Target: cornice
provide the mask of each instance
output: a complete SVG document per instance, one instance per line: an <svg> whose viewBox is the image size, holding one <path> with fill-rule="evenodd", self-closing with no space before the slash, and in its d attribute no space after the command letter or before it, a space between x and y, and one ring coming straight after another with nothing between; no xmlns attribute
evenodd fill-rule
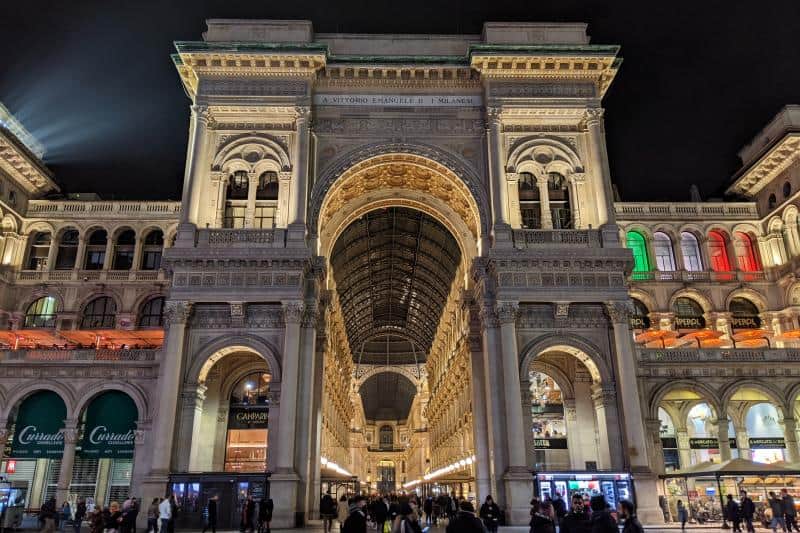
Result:
<svg viewBox="0 0 800 533"><path fill-rule="evenodd" d="M54 190L58 192L59 188L53 180L53 174L22 143L13 136L10 131L0 127L0 167L8 173L17 183L34 196L43 194Z"/></svg>
<svg viewBox="0 0 800 533"><path fill-rule="evenodd" d="M726 192L744 195L750 197L754 196L776 177L783 172L796 161L800 160L800 131L787 134L766 153L740 174Z"/></svg>

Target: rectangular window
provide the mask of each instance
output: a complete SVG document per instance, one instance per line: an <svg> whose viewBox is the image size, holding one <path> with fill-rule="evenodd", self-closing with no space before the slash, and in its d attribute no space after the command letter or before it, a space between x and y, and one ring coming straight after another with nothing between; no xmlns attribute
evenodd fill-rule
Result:
<svg viewBox="0 0 800 533"><path fill-rule="evenodd" d="M87 253L85 267L86 270L100 270L103 268L105 257L105 249L101 250L88 250Z"/></svg>
<svg viewBox="0 0 800 533"><path fill-rule="evenodd" d="M274 227L275 208L267 206L259 206L255 208L254 223L254 228L263 229L273 229Z"/></svg>
<svg viewBox="0 0 800 533"><path fill-rule="evenodd" d="M158 270L160 266L162 254L161 250L156 251L145 251L143 255L142 264L142 270Z"/></svg>
<svg viewBox="0 0 800 533"><path fill-rule="evenodd" d="M267 464L267 429L229 429L227 437L225 471L234 472L264 472Z"/></svg>
<svg viewBox="0 0 800 533"><path fill-rule="evenodd" d="M246 208L243 206L227 206L225 210L225 215L223 225L225 228L240 229L244 228L245 212Z"/></svg>
<svg viewBox="0 0 800 533"><path fill-rule="evenodd" d="M113 270L131 270L133 263L133 250L129 250L117 250L115 254L114 259Z"/></svg>

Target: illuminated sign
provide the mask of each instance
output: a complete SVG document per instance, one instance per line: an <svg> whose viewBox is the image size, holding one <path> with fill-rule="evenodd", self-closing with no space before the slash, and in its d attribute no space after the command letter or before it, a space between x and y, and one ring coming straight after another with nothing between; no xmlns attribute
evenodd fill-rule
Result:
<svg viewBox="0 0 800 533"><path fill-rule="evenodd" d="M567 449L567 438L535 438L533 444L533 449Z"/></svg>
<svg viewBox="0 0 800 533"><path fill-rule="evenodd" d="M675 324L678 329L697 329L704 328L706 324L705 319L701 316L693 316L689 317L685 316L675 316Z"/></svg>
<svg viewBox="0 0 800 533"><path fill-rule="evenodd" d="M780 437L775 438L749 438L749 445L751 449L778 449L786 447L784 438Z"/></svg>
<svg viewBox="0 0 800 533"><path fill-rule="evenodd" d="M733 329L757 329L761 327L761 321L760 317L756 316L734 316L731 320L731 324Z"/></svg>

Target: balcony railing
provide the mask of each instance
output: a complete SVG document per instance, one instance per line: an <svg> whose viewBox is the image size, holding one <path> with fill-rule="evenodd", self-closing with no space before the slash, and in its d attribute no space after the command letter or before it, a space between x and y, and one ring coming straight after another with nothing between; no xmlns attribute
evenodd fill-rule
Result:
<svg viewBox="0 0 800 533"><path fill-rule="evenodd" d="M645 272L632 272L629 279L633 282L663 281L666 282L694 282L713 281L718 282L739 281L748 282L763 281L769 278L764 271L750 272L736 271L728 272L706 271L649 271Z"/></svg>
<svg viewBox="0 0 800 533"><path fill-rule="evenodd" d="M167 279L163 270L70 270L39 271L35 270L25 270L17 272L15 276L17 282L70 281L162 281Z"/></svg>
<svg viewBox="0 0 800 533"><path fill-rule="evenodd" d="M21 349L19 350L0 350L0 362L16 362L20 361L31 362L39 361L44 362L94 361L126 362L152 362L157 360L156 354L160 350L152 349L116 350L108 349L31 349L27 350Z"/></svg>
<svg viewBox="0 0 800 533"><path fill-rule="evenodd" d="M703 363L716 362L733 363L740 362L744 363L757 362L800 362L800 349L784 348L740 349L659 349L637 348L638 358L641 363Z"/></svg>
<svg viewBox="0 0 800 533"><path fill-rule="evenodd" d="M622 202L616 202L614 206L617 219L622 221L629 220L633 221L644 219L676 219L680 220L693 219L754 219L759 219L757 205L752 202L687 202L683 203L651 202L644 203Z"/></svg>
<svg viewBox="0 0 800 533"><path fill-rule="evenodd" d="M553 230L531 229L518 229L513 231L514 247L521 249L543 247L576 247L601 248L600 234L599 230Z"/></svg>
<svg viewBox="0 0 800 533"><path fill-rule="evenodd" d="M271 247L275 242L275 229L225 229L202 229L198 231L198 247L209 247L213 248L222 247L239 247L264 246Z"/></svg>
<svg viewBox="0 0 800 533"><path fill-rule="evenodd" d="M94 218L176 218L181 209L181 203L172 201L65 201L33 200L28 203L28 217L64 218L80 217L86 215Z"/></svg>

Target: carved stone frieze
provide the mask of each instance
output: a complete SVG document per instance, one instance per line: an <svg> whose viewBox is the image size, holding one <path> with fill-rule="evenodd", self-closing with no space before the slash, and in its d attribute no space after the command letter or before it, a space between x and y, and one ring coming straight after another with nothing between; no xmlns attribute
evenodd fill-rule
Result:
<svg viewBox="0 0 800 533"><path fill-rule="evenodd" d="M354 118L344 117L342 118L320 118L315 121L314 131L319 135L335 134L360 135L371 136L376 134L397 135L409 134L414 135L429 135L433 136L446 135L468 136L481 135L484 129L484 122L481 118L471 119L445 118L379 118L367 117Z"/></svg>
<svg viewBox="0 0 800 533"><path fill-rule="evenodd" d="M190 318L192 310L192 305L190 302L169 300L165 304L163 314L165 323L172 324L185 324Z"/></svg>
<svg viewBox="0 0 800 533"><path fill-rule="evenodd" d="M305 306L303 302L287 302L282 305L284 320L286 324L300 324L302 320Z"/></svg>
<svg viewBox="0 0 800 533"><path fill-rule="evenodd" d="M519 313L519 304L516 302L498 302L496 306L496 313L500 324L515 323Z"/></svg>
<svg viewBox="0 0 800 533"><path fill-rule="evenodd" d="M310 85L304 80L284 80L272 78L244 77L204 77L199 80L198 94L204 96L308 96Z"/></svg>
<svg viewBox="0 0 800 533"><path fill-rule="evenodd" d="M590 98L597 96L597 89L594 83L577 83L573 84L557 83L503 82L490 84L489 93L489 97L512 98Z"/></svg>

